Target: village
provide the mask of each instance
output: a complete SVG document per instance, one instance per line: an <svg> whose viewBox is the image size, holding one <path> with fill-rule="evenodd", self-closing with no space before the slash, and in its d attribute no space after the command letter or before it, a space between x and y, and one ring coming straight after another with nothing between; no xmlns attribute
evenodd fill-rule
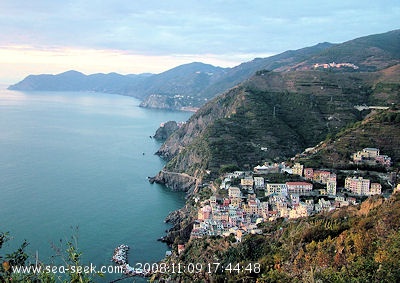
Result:
<svg viewBox="0 0 400 283"><path fill-rule="evenodd" d="M349 205L354 205L361 202L369 196L382 194L382 184L352 173L357 172L347 172L341 186L339 187L336 173L332 170L308 168L297 162L288 167L285 162L278 164L270 164L258 165L250 172L238 171L224 174L221 178L218 192L201 202L191 234L191 238L201 238L205 236L228 236L233 235L238 243L245 234L258 234L263 233L258 224L269 221L273 221L279 218L292 219L304 217L323 212L328 212ZM379 165L386 168L391 167L391 160L389 156L380 154L379 148L366 148L353 154L350 163L357 164ZM272 174L279 174L288 180L281 182L270 181ZM394 189L400 191L400 184Z"/></svg>

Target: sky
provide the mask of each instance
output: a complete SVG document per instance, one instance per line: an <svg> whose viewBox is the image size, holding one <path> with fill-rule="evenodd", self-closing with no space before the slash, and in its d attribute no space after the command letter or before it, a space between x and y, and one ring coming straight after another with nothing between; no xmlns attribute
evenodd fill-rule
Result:
<svg viewBox="0 0 400 283"><path fill-rule="evenodd" d="M16 83L30 74L54 74L73 69L87 74L116 72L123 74L159 73L180 65L196 61L223 67L233 67L257 57L266 57L286 51L314 45L321 42L341 43L358 37L385 32L400 28L400 0L272 0L254 0L250 1L222 0L65 0L62 1L44 0L27 1L22 0L0 0L0 83Z"/></svg>

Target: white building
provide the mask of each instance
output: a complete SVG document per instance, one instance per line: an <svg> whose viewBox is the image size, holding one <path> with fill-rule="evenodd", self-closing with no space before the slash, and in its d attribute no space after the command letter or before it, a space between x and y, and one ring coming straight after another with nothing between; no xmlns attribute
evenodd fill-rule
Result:
<svg viewBox="0 0 400 283"><path fill-rule="evenodd" d="M336 187L337 189L336 175L334 174L333 173L334 177L330 177L327 179L326 186L326 190L328 195L332 196L336 196Z"/></svg>
<svg viewBox="0 0 400 283"><path fill-rule="evenodd" d="M241 192L239 188L237 187L232 187L232 186L228 188L228 196L231 198L240 198L241 196Z"/></svg>
<svg viewBox="0 0 400 283"><path fill-rule="evenodd" d="M307 217L309 215L308 212L307 206L303 203L300 203L296 208L289 211L289 219L293 219L303 217Z"/></svg>
<svg viewBox="0 0 400 283"><path fill-rule="evenodd" d="M311 192L313 188L313 186L311 183L303 182L286 182L288 192L291 193L297 193L299 194Z"/></svg>
<svg viewBox="0 0 400 283"><path fill-rule="evenodd" d="M288 192L288 189L286 184L278 183L268 183L267 182L265 195L267 196L272 194L276 194L284 196L287 196Z"/></svg>
<svg viewBox="0 0 400 283"><path fill-rule="evenodd" d="M254 177L254 185L256 189L264 189L265 187L264 178L262 177Z"/></svg>

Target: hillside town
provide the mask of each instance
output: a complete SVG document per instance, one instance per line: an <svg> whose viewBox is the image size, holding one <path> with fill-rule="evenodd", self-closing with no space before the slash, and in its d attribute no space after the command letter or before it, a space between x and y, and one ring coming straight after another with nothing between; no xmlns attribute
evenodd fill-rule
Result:
<svg viewBox="0 0 400 283"><path fill-rule="evenodd" d="M328 170L309 168L299 163L295 163L290 167L284 163L278 164L270 164L258 165L250 172L238 171L222 175L219 191L226 193L215 194L201 202L193 229L191 233L191 238L200 238L206 236L226 236L233 235L239 243L244 235L262 233L257 224L269 221L273 221L279 218L292 219L304 217L323 212L328 212L345 206L357 204L369 196L382 194L382 185L378 182L374 182L367 178L350 174L345 177L343 186L338 187L337 174ZM379 149L373 148L366 148L353 154L353 162L373 164L379 164L386 167L390 166L390 157L380 154ZM297 181L271 182L269 176L274 173L286 176L298 177ZM396 189L400 189L399 184Z"/></svg>
<svg viewBox="0 0 400 283"><path fill-rule="evenodd" d="M332 68L341 68L345 67L354 69L355 70L359 69L360 68L356 65L352 63L338 63L333 62L329 63L317 63L312 66L316 69L319 68L327 69Z"/></svg>

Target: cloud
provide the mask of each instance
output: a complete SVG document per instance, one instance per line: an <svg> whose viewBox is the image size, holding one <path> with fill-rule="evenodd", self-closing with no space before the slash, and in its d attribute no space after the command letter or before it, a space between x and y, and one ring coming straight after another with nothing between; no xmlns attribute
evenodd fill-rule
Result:
<svg viewBox="0 0 400 283"><path fill-rule="evenodd" d="M5 83L10 84L15 83L30 74L59 73L69 70L77 70L87 74L96 73L107 73L115 71L122 74L137 74L146 72L159 73L183 64L199 61L217 66L228 67L232 67L255 57L254 54L236 55L217 56L214 54L179 54L159 55L143 55L125 51L105 49L88 49L69 47L63 47L41 48L30 46L21 45L19 46L0 46L0 64L2 67L0 70L0 83Z"/></svg>
<svg viewBox="0 0 400 283"><path fill-rule="evenodd" d="M261 1L128 1L33 1L29 2L4 0L0 5L1 23L6 35L1 36L2 43L9 42L15 44L40 44L77 46L88 48L103 48L132 50L136 52L163 55L170 53L211 53L221 54L238 50L242 52L251 52L260 46L276 50L295 45L299 34L312 37L313 41L324 41L324 33L328 38L332 31L338 38L334 41L350 39L339 35L335 30L343 30L343 25L351 21L355 32L357 27L373 20L387 18L399 13L385 5L369 4L364 1L348 1L344 3L333 1ZM278 47L269 45L281 41ZM326 31L321 34L313 31Z"/></svg>
<svg viewBox="0 0 400 283"><path fill-rule="evenodd" d="M400 3L396 0L369 1L359 0L346 1L286 0L277 1L265 0L244 1L234 0L171 0L167 1L139 0L103 0L74 0L64 1L42 0L33 1L13 0L1 0L0 5L0 25L2 29L0 36L0 45L4 48L16 46L27 46L41 50L59 49L92 50L96 55L98 50L117 52L122 59L126 56L146 56L164 58L168 56L173 59L193 57L203 61L200 57L218 59L230 65L238 58L245 58L253 54L258 57L313 45L324 41L341 42L365 35L383 32L398 28L398 20L400 16ZM99 62L86 62L96 68ZM39 57L44 60L54 60L50 58Z"/></svg>

